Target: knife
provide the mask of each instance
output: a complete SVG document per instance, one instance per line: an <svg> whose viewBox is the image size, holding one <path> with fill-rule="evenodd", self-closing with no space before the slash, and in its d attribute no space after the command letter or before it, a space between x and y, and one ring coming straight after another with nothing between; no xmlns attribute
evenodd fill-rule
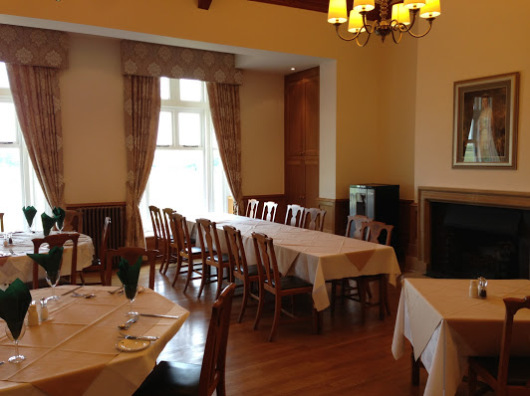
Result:
<svg viewBox="0 0 530 396"><path fill-rule="evenodd" d="M70 290L65 292L66 293L61 294L61 296L64 296L69 294L83 287L85 285L80 285Z"/></svg>
<svg viewBox="0 0 530 396"><path fill-rule="evenodd" d="M169 315L159 314L143 313L139 313L140 316L153 317L162 318L175 319L179 319L180 317L181 316L175 315Z"/></svg>
<svg viewBox="0 0 530 396"><path fill-rule="evenodd" d="M138 340L155 341L159 339L159 337L157 336L138 336L121 334L125 339Z"/></svg>

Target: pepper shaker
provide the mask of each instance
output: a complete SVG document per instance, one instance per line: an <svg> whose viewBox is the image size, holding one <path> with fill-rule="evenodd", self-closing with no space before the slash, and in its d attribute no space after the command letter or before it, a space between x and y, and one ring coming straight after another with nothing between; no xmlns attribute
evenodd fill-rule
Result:
<svg viewBox="0 0 530 396"><path fill-rule="evenodd" d="M39 318L35 301L32 301L31 305L29 306L28 313L28 326L34 326L39 324Z"/></svg>

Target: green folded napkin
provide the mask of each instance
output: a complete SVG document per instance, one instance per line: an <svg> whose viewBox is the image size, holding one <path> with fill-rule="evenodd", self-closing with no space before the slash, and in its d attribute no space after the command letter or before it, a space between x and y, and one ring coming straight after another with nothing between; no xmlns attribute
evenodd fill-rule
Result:
<svg viewBox="0 0 530 396"><path fill-rule="evenodd" d="M14 339L18 339L20 335L24 321L25 316L31 303L32 299L28 286L18 278L4 291L0 290L0 317L4 319Z"/></svg>
<svg viewBox="0 0 530 396"><path fill-rule="evenodd" d="M27 252L27 256L33 259L38 264L45 269L47 274L58 274L61 265L61 261L63 253L64 247L55 246L50 249L49 253L30 254Z"/></svg>
<svg viewBox="0 0 530 396"><path fill-rule="evenodd" d="M64 221L66 213L65 210L59 207L54 207L52 211L55 216L58 230L62 230L62 229L64 225Z"/></svg>
<svg viewBox="0 0 530 396"><path fill-rule="evenodd" d="M128 261L123 258L120 259L118 266L119 270L118 270L117 274L123 285L126 296L129 299L133 299L136 294L139 275L143 259L141 255L134 265L129 265Z"/></svg>
<svg viewBox="0 0 530 396"><path fill-rule="evenodd" d="M33 220L37 212L37 210L32 206L28 206L22 208L24 215L28 223L29 227L31 227L33 222Z"/></svg>
<svg viewBox="0 0 530 396"><path fill-rule="evenodd" d="M48 236L57 220L56 216L52 217L48 216L46 213L42 213L41 216L44 236Z"/></svg>

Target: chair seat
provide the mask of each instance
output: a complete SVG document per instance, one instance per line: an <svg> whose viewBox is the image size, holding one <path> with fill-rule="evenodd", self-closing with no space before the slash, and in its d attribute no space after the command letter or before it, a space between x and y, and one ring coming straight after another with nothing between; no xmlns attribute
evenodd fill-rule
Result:
<svg viewBox="0 0 530 396"><path fill-rule="evenodd" d="M281 290L309 287L312 287L313 285L295 276L285 276L281 278L280 279ZM264 281L267 283L267 280Z"/></svg>
<svg viewBox="0 0 530 396"><path fill-rule="evenodd" d="M508 385L527 386L530 388L530 377L530 357L511 357L509 362L508 371ZM488 371L492 376L496 378L498 373L499 359L498 357L470 357L470 363L478 364Z"/></svg>
<svg viewBox="0 0 530 396"><path fill-rule="evenodd" d="M224 253L223 252L221 256L221 260L223 263L227 263L229 262L229 258L228 254ZM219 257L217 254L213 256L213 260L216 262L219 262Z"/></svg>
<svg viewBox="0 0 530 396"><path fill-rule="evenodd" d="M176 362L161 361L152 371L140 387L134 394L134 396L166 396L170 395L189 396L198 394L199 386L199 382L201 371L201 365Z"/></svg>
<svg viewBox="0 0 530 396"><path fill-rule="evenodd" d="M257 265L251 265L247 267L248 272L248 276L252 277L254 276L258 276L259 274Z"/></svg>

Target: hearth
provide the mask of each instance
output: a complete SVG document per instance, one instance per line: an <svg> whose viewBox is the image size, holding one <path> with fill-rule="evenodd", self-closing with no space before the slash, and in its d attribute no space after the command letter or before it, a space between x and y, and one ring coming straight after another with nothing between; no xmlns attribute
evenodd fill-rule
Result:
<svg viewBox="0 0 530 396"><path fill-rule="evenodd" d="M421 187L419 200L420 220L420 258L425 264L426 274L433 277L472 278L480 276L493 279L522 278L529 278L530 256L530 194L525 193L478 191L459 189L433 188Z"/></svg>

